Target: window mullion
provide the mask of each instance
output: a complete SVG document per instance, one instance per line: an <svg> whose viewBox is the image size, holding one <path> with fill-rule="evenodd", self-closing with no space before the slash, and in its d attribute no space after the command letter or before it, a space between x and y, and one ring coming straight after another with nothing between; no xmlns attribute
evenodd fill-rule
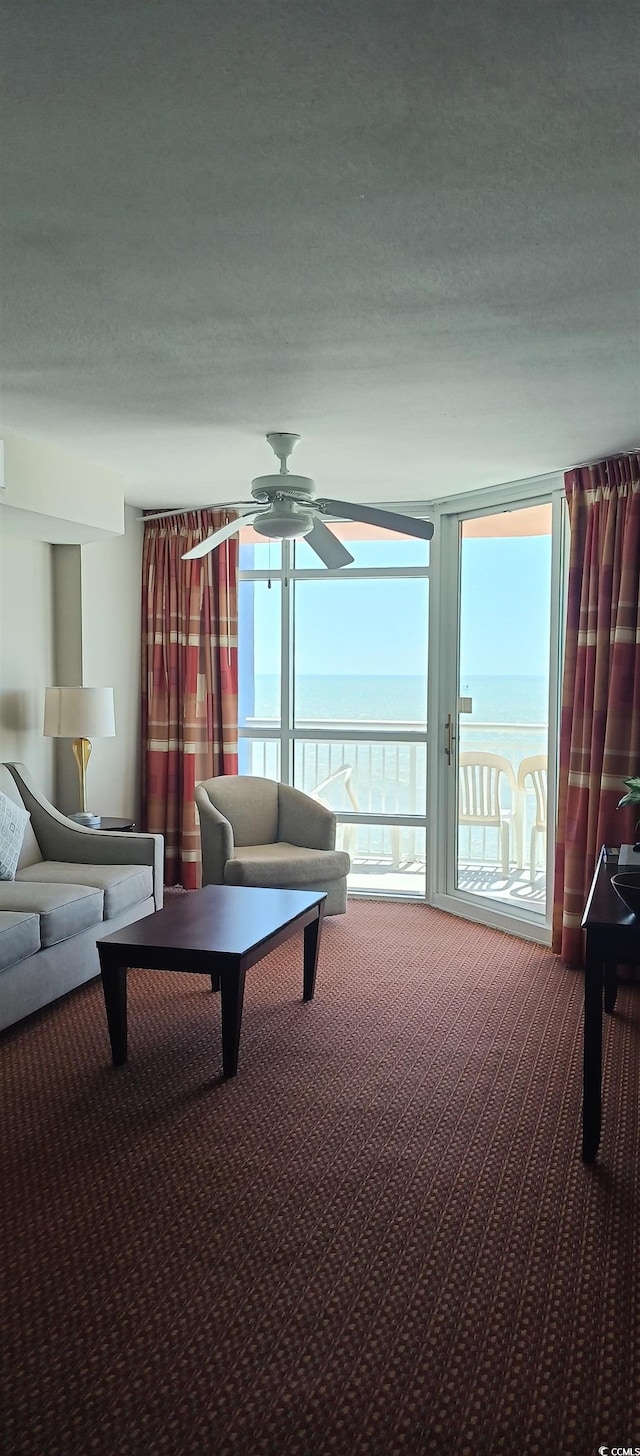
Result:
<svg viewBox="0 0 640 1456"><path fill-rule="evenodd" d="M291 728L292 724L293 680L292 662L293 654L293 634L291 564L292 545L290 541L285 539L282 543L281 637L281 695L280 714L281 745L280 749L281 759L280 780L287 784L292 783L292 745Z"/></svg>

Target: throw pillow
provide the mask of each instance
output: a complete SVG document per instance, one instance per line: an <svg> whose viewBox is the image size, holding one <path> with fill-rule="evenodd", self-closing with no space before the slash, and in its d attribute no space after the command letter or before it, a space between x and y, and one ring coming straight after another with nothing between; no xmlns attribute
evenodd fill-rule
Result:
<svg viewBox="0 0 640 1456"><path fill-rule="evenodd" d="M14 880L25 831L30 816L23 806L16 803L0 791L0 880Z"/></svg>

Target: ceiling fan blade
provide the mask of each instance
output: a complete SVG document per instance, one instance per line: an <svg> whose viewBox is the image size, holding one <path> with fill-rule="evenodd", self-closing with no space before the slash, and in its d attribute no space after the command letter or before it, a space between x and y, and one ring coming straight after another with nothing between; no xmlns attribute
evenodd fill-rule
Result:
<svg viewBox="0 0 640 1456"><path fill-rule="evenodd" d="M255 517L264 513L259 510L253 510L238 517L199 543L187 552L182 555L182 559L193 559L201 557L212 551L230 537L241 530L244 525Z"/></svg>
<svg viewBox="0 0 640 1456"><path fill-rule="evenodd" d="M328 569L336 569L349 564L353 562L353 557L319 517L317 518L311 531L307 533L304 539L319 557Z"/></svg>
<svg viewBox="0 0 640 1456"><path fill-rule="evenodd" d="M358 504L325 498L314 502L314 507L334 516L363 522L427 540L432 539L434 532L433 523L425 521L419 518Z"/></svg>
<svg viewBox="0 0 640 1456"><path fill-rule="evenodd" d="M223 510L232 508L237 509L247 507L246 501L216 503L215 505L186 507L165 510L154 513L147 513L137 518L137 521L154 521L188 513L199 510Z"/></svg>

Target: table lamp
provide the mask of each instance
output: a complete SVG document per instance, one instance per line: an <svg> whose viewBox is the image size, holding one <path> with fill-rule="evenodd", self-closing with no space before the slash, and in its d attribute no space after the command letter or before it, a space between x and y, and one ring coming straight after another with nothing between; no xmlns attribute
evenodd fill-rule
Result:
<svg viewBox="0 0 640 1456"><path fill-rule="evenodd" d="M48 687L45 692L44 736L73 739L72 748L78 769L80 793L80 812L69 816L78 822L89 825L99 824L100 817L87 811L86 786L86 772L91 749L91 738L115 736L114 700L112 687Z"/></svg>

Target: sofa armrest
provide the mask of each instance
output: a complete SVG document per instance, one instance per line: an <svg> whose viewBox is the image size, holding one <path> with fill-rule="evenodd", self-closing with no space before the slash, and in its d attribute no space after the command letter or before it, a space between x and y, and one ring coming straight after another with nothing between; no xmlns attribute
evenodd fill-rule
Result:
<svg viewBox="0 0 640 1456"><path fill-rule="evenodd" d="M301 847L320 850L335 849L337 823L335 814L328 808L301 791L287 785L278 784L278 839Z"/></svg>
<svg viewBox="0 0 640 1456"><path fill-rule="evenodd" d="M31 823L43 857L48 860L91 865L108 864L139 864L151 866L153 874L153 890L156 909L161 909L163 901L164 866L164 840L162 835L142 833L108 833L77 824L62 814L35 788L24 765L8 763L7 767L15 781L24 804L31 817Z"/></svg>
<svg viewBox="0 0 640 1456"><path fill-rule="evenodd" d="M225 863L234 857L234 845L233 830L229 821L214 807L205 789L198 784L195 789L195 800L200 822L202 866L202 884L225 884Z"/></svg>

